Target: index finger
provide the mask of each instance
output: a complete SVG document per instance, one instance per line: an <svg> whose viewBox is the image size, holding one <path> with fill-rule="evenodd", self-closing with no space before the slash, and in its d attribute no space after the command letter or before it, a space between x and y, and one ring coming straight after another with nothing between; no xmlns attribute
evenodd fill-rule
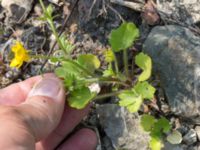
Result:
<svg viewBox="0 0 200 150"><path fill-rule="evenodd" d="M40 81L43 77L56 76L52 73L42 75L33 77L21 82L13 84L3 89L0 89L0 105L16 105L22 103L27 97L29 93L35 84L36 83Z"/></svg>

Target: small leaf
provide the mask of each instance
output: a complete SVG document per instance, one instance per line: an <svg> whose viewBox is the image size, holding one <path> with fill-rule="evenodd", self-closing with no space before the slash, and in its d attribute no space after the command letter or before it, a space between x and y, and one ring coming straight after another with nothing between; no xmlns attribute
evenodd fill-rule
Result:
<svg viewBox="0 0 200 150"><path fill-rule="evenodd" d="M109 64L108 67L108 69L103 72L103 77L110 77L115 76L115 74L112 68L112 64Z"/></svg>
<svg viewBox="0 0 200 150"><path fill-rule="evenodd" d="M140 81L144 81L150 78L152 69L152 62L151 58L147 55L143 53L139 53L135 58L135 62L143 71L141 75L139 76L138 80Z"/></svg>
<svg viewBox="0 0 200 150"><path fill-rule="evenodd" d="M66 68L62 67L60 67L55 70L55 74L60 78L64 79L64 86L68 89L66 90L73 91L71 90L76 89L82 87L86 85L86 80L85 82L84 78L82 78L79 76L72 73L68 72Z"/></svg>
<svg viewBox="0 0 200 150"><path fill-rule="evenodd" d="M155 123L153 128L151 132L151 136L153 137L160 138L162 137L163 133L168 133L171 129L171 124L170 123L166 118L162 117L163 118L157 119L159 120Z"/></svg>
<svg viewBox="0 0 200 150"><path fill-rule="evenodd" d="M164 133L168 133L171 129L171 125L169 121L170 120L168 120L164 117L160 117L162 118L158 119L157 124L156 122L155 127L158 126L156 127L161 128Z"/></svg>
<svg viewBox="0 0 200 150"><path fill-rule="evenodd" d="M68 89L66 90L72 91L74 88L74 83L76 80L75 76L71 74L69 74L67 73L64 79L64 86Z"/></svg>
<svg viewBox="0 0 200 150"><path fill-rule="evenodd" d="M163 144L161 140L160 139L154 138L152 137L150 141L149 146L151 149L152 150L161 150L161 149L163 146Z"/></svg>
<svg viewBox="0 0 200 150"><path fill-rule="evenodd" d="M77 109L81 109L85 108L87 104L91 101L96 94L90 92L89 88L87 87L82 87L81 89L77 89L71 92L68 100L70 106Z"/></svg>
<svg viewBox="0 0 200 150"><path fill-rule="evenodd" d="M153 116L145 114L146 115L142 115L140 125L141 123L141 125L145 132L146 130L147 132L151 131L152 127L153 129L154 124L156 121L156 120Z"/></svg>
<svg viewBox="0 0 200 150"><path fill-rule="evenodd" d="M84 72L74 64L68 61L63 61L62 64L62 66L66 71L67 72L76 76L80 78L83 78L87 76L88 75Z"/></svg>
<svg viewBox="0 0 200 150"><path fill-rule="evenodd" d="M137 93L143 95L141 96L145 99L149 99L149 100L153 99L156 89L152 86L146 81L142 82L138 82L135 86L134 88Z"/></svg>
<svg viewBox="0 0 200 150"><path fill-rule="evenodd" d="M58 67L57 69L56 67L55 73L58 77L63 78L65 78L67 73L66 69L62 67Z"/></svg>
<svg viewBox="0 0 200 150"><path fill-rule="evenodd" d="M70 54L75 47L75 46L70 43L67 39L65 35L62 35L59 37L62 45L62 47L64 47L66 53L69 54Z"/></svg>
<svg viewBox="0 0 200 150"><path fill-rule="evenodd" d="M47 11L48 16L52 16L52 14L54 10L52 5L51 4L47 6L49 7L46 8L46 13Z"/></svg>
<svg viewBox="0 0 200 150"><path fill-rule="evenodd" d="M130 47L130 45L131 47L133 43L139 36L139 31L137 27L136 28L135 24L131 23L123 23L120 27L114 30L112 30L109 40L110 46L111 44L112 49L114 52L118 52L122 50L124 50Z"/></svg>
<svg viewBox="0 0 200 150"><path fill-rule="evenodd" d="M85 68L88 69L92 72L93 72L100 67L100 62L98 58L97 57L97 56L90 54L82 54L84 55L80 55L77 60L79 61L77 62Z"/></svg>
<svg viewBox="0 0 200 150"><path fill-rule="evenodd" d="M38 20L43 21L47 21L47 19L44 15L42 16L37 18Z"/></svg>
<svg viewBox="0 0 200 150"><path fill-rule="evenodd" d="M182 141L182 134L178 131L176 130L174 131L170 134L167 136L167 141L171 143L172 144L180 144Z"/></svg>
<svg viewBox="0 0 200 150"><path fill-rule="evenodd" d="M55 58L50 58L50 60L48 60L52 63L57 63L61 60L59 58L53 57Z"/></svg>
<svg viewBox="0 0 200 150"><path fill-rule="evenodd" d="M115 58L114 54L112 50L106 50L104 53L105 61L109 63L113 62Z"/></svg>
<svg viewBox="0 0 200 150"><path fill-rule="evenodd" d="M117 78L121 79L120 80L120 81L125 82L127 81L127 77L125 76L126 75L120 72L117 74Z"/></svg>
<svg viewBox="0 0 200 150"><path fill-rule="evenodd" d="M120 94L119 95L118 97L120 98L119 105L122 106L126 107L131 113L137 112L139 109L143 101L143 100L140 94L139 96L135 91L131 90L126 90Z"/></svg>

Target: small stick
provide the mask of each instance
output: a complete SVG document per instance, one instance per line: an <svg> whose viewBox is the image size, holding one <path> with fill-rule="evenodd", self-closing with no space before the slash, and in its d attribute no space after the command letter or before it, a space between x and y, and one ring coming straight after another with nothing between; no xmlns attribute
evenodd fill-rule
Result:
<svg viewBox="0 0 200 150"><path fill-rule="evenodd" d="M121 0L110 0L111 3L113 3L123 6L133 9L133 10L141 12L143 10L144 4L137 2L132 2Z"/></svg>

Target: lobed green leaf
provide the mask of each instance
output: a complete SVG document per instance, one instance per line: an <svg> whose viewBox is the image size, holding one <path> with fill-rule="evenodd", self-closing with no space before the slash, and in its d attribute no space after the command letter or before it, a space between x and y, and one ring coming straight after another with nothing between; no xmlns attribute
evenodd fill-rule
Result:
<svg viewBox="0 0 200 150"><path fill-rule="evenodd" d="M110 46L111 44L112 49L114 52L118 52L122 50L124 50L130 47L130 45L131 47L133 43L139 36L139 31L135 24L131 23L126 23L126 22L124 23L118 28L114 30L112 30L109 40Z"/></svg>
<svg viewBox="0 0 200 150"><path fill-rule="evenodd" d="M138 94L142 95L142 98L145 99L149 99L149 100L153 99L156 89L146 81L142 81L144 82L139 82L135 85L134 89Z"/></svg>
<svg viewBox="0 0 200 150"><path fill-rule="evenodd" d="M108 64L109 63L113 62L115 58L114 54L112 50L106 50L104 53L105 60Z"/></svg>
<svg viewBox="0 0 200 150"><path fill-rule="evenodd" d="M85 108L88 103L93 99L96 94L95 93L91 93L88 87L83 87L79 89L77 89L75 90L70 93L68 100L69 105L74 108L78 109L82 109Z"/></svg>
<svg viewBox="0 0 200 150"><path fill-rule="evenodd" d="M135 58L135 62L137 66L138 65L143 71L141 75L139 76L138 80L141 81L145 81L150 78L152 69L152 62L151 58L147 55L143 53L139 53Z"/></svg>
<svg viewBox="0 0 200 150"><path fill-rule="evenodd" d="M149 146L151 149L152 150L161 150L163 146L162 140L161 140L157 138L152 137L150 141Z"/></svg>
<svg viewBox="0 0 200 150"><path fill-rule="evenodd" d="M126 107L129 111L129 112L134 113L138 111L143 101L142 96L137 94L135 91L131 90L126 90L117 96L120 98L119 105L122 106Z"/></svg>
<svg viewBox="0 0 200 150"><path fill-rule="evenodd" d="M90 70L90 72L93 72L100 67L100 62L98 58L97 57L97 56L90 54L82 54L84 55L80 55L77 60L79 64L85 68Z"/></svg>
<svg viewBox="0 0 200 150"><path fill-rule="evenodd" d="M103 71L103 77L110 77L115 76L115 74L112 68L112 64L109 64L108 67L108 69Z"/></svg>
<svg viewBox="0 0 200 150"><path fill-rule="evenodd" d="M144 130L144 131L149 132L151 131L154 125L157 120L152 116L147 114L143 114L145 115L142 115L140 125L141 123L141 125Z"/></svg>
<svg viewBox="0 0 200 150"><path fill-rule="evenodd" d="M162 138L163 133L168 133L171 129L171 124L170 123L166 118L162 117L163 118L157 119L159 120L155 123L151 133L151 136L154 137L158 138Z"/></svg>

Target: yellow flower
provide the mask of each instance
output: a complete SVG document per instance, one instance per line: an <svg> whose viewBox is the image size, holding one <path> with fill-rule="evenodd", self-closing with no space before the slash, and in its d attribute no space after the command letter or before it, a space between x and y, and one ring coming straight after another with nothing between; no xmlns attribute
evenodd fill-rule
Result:
<svg viewBox="0 0 200 150"><path fill-rule="evenodd" d="M28 62L30 60L30 56L28 55L28 51L26 50L21 42L17 41L16 41L14 45L11 47L11 51L14 53L14 57L11 62L10 65L10 67L14 68L17 67L15 68L20 68L22 66L23 62Z"/></svg>

